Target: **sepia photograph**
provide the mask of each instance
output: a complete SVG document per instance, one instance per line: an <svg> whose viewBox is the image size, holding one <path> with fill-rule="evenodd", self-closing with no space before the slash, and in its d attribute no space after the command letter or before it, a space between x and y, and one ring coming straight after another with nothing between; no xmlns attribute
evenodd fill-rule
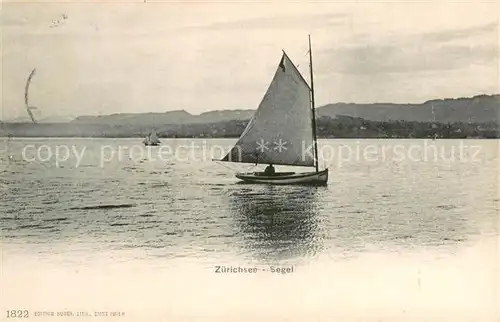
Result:
<svg viewBox="0 0 500 322"><path fill-rule="evenodd" d="M3 0L0 4L1 89L0 94L0 321L136 321L205 322L211 321L482 322L500 322L500 1L384 1L380 0L284 1L63 0L57 1Z"/></svg>

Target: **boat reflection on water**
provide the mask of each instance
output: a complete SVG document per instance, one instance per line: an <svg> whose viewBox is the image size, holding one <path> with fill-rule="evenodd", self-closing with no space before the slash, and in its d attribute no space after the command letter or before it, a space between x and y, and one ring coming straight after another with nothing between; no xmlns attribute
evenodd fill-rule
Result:
<svg viewBox="0 0 500 322"><path fill-rule="evenodd" d="M238 234L243 237L243 246L245 254L250 253L253 259L268 261L279 261L314 256L322 247L321 221L323 218L317 213L317 195L323 187L277 186L267 185L261 186L252 184L250 188L245 188L233 193L231 197L231 208L234 213Z"/></svg>

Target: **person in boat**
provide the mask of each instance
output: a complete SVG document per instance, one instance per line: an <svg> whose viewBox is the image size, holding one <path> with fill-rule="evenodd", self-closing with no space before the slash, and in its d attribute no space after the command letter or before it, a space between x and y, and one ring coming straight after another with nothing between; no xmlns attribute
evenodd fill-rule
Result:
<svg viewBox="0 0 500 322"><path fill-rule="evenodd" d="M275 174L275 170L272 164L269 164L266 168L264 172L265 175L271 176Z"/></svg>

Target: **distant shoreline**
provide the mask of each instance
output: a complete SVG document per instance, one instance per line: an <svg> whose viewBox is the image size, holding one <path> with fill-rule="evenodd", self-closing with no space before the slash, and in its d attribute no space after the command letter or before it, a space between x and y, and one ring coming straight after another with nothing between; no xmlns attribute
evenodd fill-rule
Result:
<svg viewBox="0 0 500 322"><path fill-rule="evenodd" d="M160 139L171 139L175 138L184 139L238 139L248 125L248 120L232 120L223 122L212 123L148 125L126 124L109 125L103 124L51 123L0 123L0 137L64 138L144 138L154 128ZM334 118L326 117L318 118L316 124L318 138L323 139L335 138L340 139L440 139L500 139L500 126L498 120L494 119L488 122L458 122L448 123L413 121L372 121L360 118L343 116Z"/></svg>
<svg viewBox="0 0 500 322"><path fill-rule="evenodd" d="M12 137L0 135L1 139L9 140L9 137L11 140L20 139L127 139L131 140L136 139L142 143L142 137L104 137L82 136L12 136ZM333 140L337 139L362 140L371 140L375 139L380 140L432 140L432 137L318 137L318 140ZM216 140L227 139L236 140L240 137L159 137L159 139L166 140L183 140L187 139L206 140ZM441 137L434 139L437 140L499 140L500 137Z"/></svg>

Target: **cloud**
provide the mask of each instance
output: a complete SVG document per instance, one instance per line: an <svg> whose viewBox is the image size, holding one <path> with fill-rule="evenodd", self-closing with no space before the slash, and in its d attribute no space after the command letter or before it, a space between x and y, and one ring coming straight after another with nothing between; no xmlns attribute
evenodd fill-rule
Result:
<svg viewBox="0 0 500 322"><path fill-rule="evenodd" d="M13 17L5 15L0 13L1 20L1 24L0 24L2 28L9 27L16 27L26 25L26 24L28 21L29 20L25 17Z"/></svg>
<svg viewBox="0 0 500 322"><path fill-rule="evenodd" d="M326 64L328 59L329 71L338 73L360 75L392 73L413 73L435 71L446 71L460 69L469 65L493 65L499 60L498 43L495 40L495 24L486 24L480 26L415 35L399 36L387 36L375 41L368 39L364 35L362 42L341 47L337 46L321 53ZM474 41L478 36L481 41ZM486 35L486 42L483 40Z"/></svg>
<svg viewBox="0 0 500 322"><path fill-rule="evenodd" d="M358 46L351 48L345 48L332 52L335 62L330 69L330 71L351 74L372 74L395 73L414 73L424 71L442 71L458 69L471 64L483 64L494 63L498 56L498 51L496 47L492 45L476 46L472 47L463 45L458 45L442 47L433 47L429 46L425 47L413 46L392 45L390 46Z"/></svg>
<svg viewBox="0 0 500 322"><path fill-rule="evenodd" d="M247 4L222 2L196 3L165 2L152 4L142 2L133 4L73 3L39 3L11 4L3 6L1 25L3 37L2 51L3 95L1 102L4 114L24 114L23 93L26 77L34 66L39 72L32 87L34 103L46 113L92 113L100 109L107 112L133 112L176 109L184 109L197 113L212 109L253 108L258 104L277 65L281 49L285 49L304 75L308 75L307 34L312 33L315 73L319 105L334 101L425 100L445 93L449 96L464 96L471 89L479 91L489 89L496 69L490 67L497 54L498 40L495 23L490 23L493 7L487 6L477 11L478 4L463 6L449 4L441 8L433 4L412 6L387 3L367 4L331 2L318 4L272 2ZM50 28L50 23L64 13L69 17L62 28ZM454 82L458 82L447 93L444 88Z"/></svg>
<svg viewBox="0 0 500 322"><path fill-rule="evenodd" d="M482 35L486 33L496 33L499 27L498 23L494 22L493 23L483 24L485 25L473 26L468 28L437 31L416 36L424 41L438 42L442 43L459 39L464 39L477 36Z"/></svg>
<svg viewBox="0 0 500 322"><path fill-rule="evenodd" d="M216 22L199 26L194 26L183 28L185 30L200 31L198 30L212 31L216 31L236 29L260 29L264 30L275 29L294 29L317 28L325 28L329 26L343 24L347 16L344 14L313 14L311 15L290 14L281 16L261 17L242 19L234 21Z"/></svg>

